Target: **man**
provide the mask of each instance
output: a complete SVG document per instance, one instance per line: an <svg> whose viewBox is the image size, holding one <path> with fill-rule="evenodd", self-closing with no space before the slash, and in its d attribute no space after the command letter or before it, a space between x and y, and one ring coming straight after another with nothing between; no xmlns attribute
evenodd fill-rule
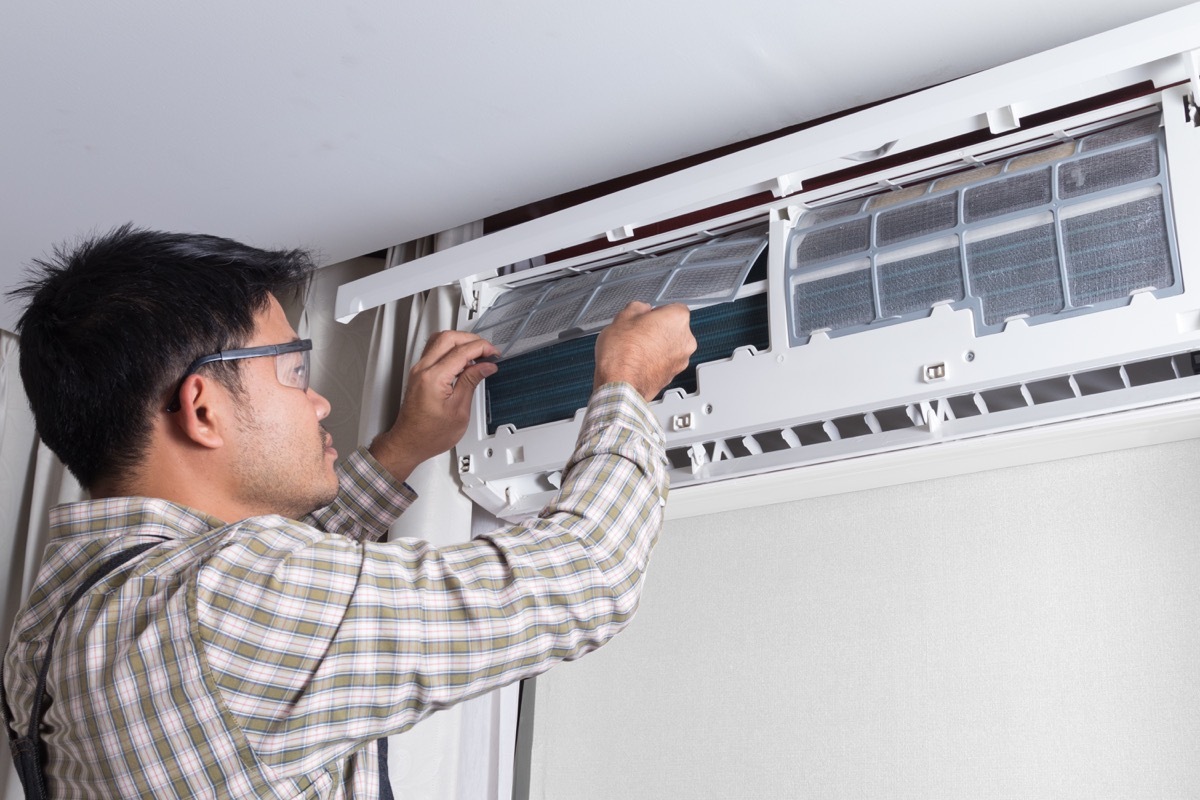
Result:
<svg viewBox="0 0 1200 800"><path fill-rule="evenodd" d="M372 797L389 794L374 743L440 709L586 653L613 636L633 615L667 491L661 432L646 405L684 366L694 347L685 307L631 305L598 337L594 393L558 497L536 519L442 550L414 540L374 544L416 496L403 482L419 462L452 446L465 431L474 387L495 370L493 345L467 332L446 332L432 339L410 374L402 408L393 427L335 469L336 454L321 423L331 406L308 386L308 343L298 341L277 300L303 284L311 265L302 252L266 252L214 237L149 232L126 226L63 252L20 292L31 299L21 321L21 372L41 436L90 491L93 499L53 510L52 536L34 589L15 625L2 676L13 736L40 731L43 772L53 797ZM57 622L43 700L39 701L38 676ZM45 705L40 725L30 723L37 705ZM132 559L112 568L118 552Z"/></svg>

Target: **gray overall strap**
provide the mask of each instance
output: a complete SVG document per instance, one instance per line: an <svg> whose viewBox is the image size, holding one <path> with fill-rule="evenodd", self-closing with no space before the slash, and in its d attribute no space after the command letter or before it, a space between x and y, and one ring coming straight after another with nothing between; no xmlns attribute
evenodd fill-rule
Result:
<svg viewBox="0 0 1200 800"><path fill-rule="evenodd" d="M380 800L394 800L394 796L390 780L388 769L388 741L387 737L382 737L376 741L379 766L379 775L380 779L379 796Z"/></svg>
<svg viewBox="0 0 1200 800"><path fill-rule="evenodd" d="M48 639L46 651L39 671L33 707L26 736L18 736L13 728L14 720L3 685L3 664L0 662L0 705L2 705L13 758L27 799L48 800L43 763L43 744L40 737L41 720L46 690L46 680L57 632L68 610L90 589L105 576L141 553L157 545L161 541L152 541L121 551L108 558L75 592L68 601L57 619Z"/></svg>

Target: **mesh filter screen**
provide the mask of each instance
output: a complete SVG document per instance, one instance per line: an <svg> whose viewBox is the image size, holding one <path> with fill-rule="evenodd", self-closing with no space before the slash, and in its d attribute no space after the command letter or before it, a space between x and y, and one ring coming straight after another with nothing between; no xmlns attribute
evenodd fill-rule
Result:
<svg viewBox="0 0 1200 800"><path fill-rule="evenodd" d="M860 198L819 208L810 212L807 222L814 225L833 221L856 215L861 210L863 202Z"/></svg>
<svg viewBox="0 0 1200 800"><path fill-rule="evenodd" d="M629 302L637 300L656 305L679 302L696 305L722 302L734 298L768 244L764 227L660 254L643 256L635 261L581 275L570 275L533 286L518 288L504 294L480 317L473 330L498 345L505 359L545 346L553 342L594 333L613 319Z"/></svg>
<svg viewBox="0 0 1200 800"><path fill-rule="evenodd" d="M1053 225L1044 225L967 244L967 262L973 293L983 300L984 323L991 325L1003 322L1007 318L1023 314L1029 316L1061 310L1064 305Z"/></svg>
<svg viewBox="0 0 1200 800"><path fill-rule="evenodd" d="M796 329L807 335L818 329L835 329L855 325L865 325L875 318L870 269L865 268L825 278L797 283L794 288L793 304Z"/></svg>
<svg viewBox="0 0 1200 800"><path fill-rule="evenodd" d="M1075 140L1057 141L945 178L881 194L863 204L857 200L804 214L789 235L785 267L786 286L791 294L789 339L792 345L804 344L815 329L828 328L830 337L856 333L877 322L871 309L878 307L882 323L891 324L925 317L936 302L949 301L958 309L972 309L978 334L998 332L1011 318L1024 317L1035 323L1050 321L1060 312L1099 311L1126 303L1131 292L1149 289L1159 296L1181 292L1159 113L1154 113Z"/></svg>
<svg viewBox="0 0 1200 800"><path fill-rule="evenodd" d="M706 247L698 248L687 253L684 260L689 267L717 262L743 264L748 260L752 261L761 249L761 242L757 239L744 239L720 242L715 242Z"/></svg>
<svg viewBox="0 0 1200 800"><path fill-rule="evenodd" d="M879 265L879 287L881 310L884 317L898 316L929 309L935 303L948 300L957 301L965 297L959 248L956 241L954 247Z"/></svg>
<svg viewBox="0 0 1200 800"><path fill-rule="evenodd" d="M879 214L877 220L876 241L878 245L885 245L922 236L952 228L956 225L958 199L956 194L951 194L911 204L900 209Z"/></svg>
<svg viewBox="0 0 1200 800"><path fill-rule="evenodd" d="M634 278L614 283L606 281L594 296L591 303L580 320L580 324L586 326L598 325L613 318L630 302L639 301L654 304L663 288L665 281L670 279L670 273L662 273L640 278Z"/></svg>
<svg viewBox="0 0 1200 800"><path fill-rule="evenodd" d="M800 239L796 248L795 259L796 264L802 266L821 262L866 250L869 245L870 219L865 218L841 223L806 234Z"/></svg>
<svg viewBox="0 0 1200 800"><path fill-rule="evenodd" d="M582 297L594 289L604 276L599 273L588 273L583 275L569 276L552 283L540 302L547 303L554 302L564 298L576 295Z"/></svg>
<svg viewBox="0 0 1200 800"><path fill-rule="evenodd" d="M548 334L555 334L559 331L568 327L578 314L578 305L565 302L552 305L543 305L537 308L530 316L528 324L524 332L525 337L539 337Z"/></svg>
<svg viewBox="0 0 1200 800"><path fill-rule="evenodd" d="M1051 201L1051 169L1046 169L1030 173L1013 175L966 191L964 203L964 220L969 223L1047 204Z"/></svg>
<svg viewBox="0 0 1200 800"><path fill-rule="evenodd" d="M742 282L743 267L742 263L734 262L725 264L718 264L675 272L661 298L663 303L693 300L718 300L736 291Z"/></svg>
<svg viewBox="0 0 1200 800"><path fill-rule="evenodd" d="M1104 152L1075 161L1059 168L1059 195L1064 198L1071 198L1153 178L1159 174L1158 143L1152 141L1117 150Z"/></svg>
<svg viewBox="0 0 1200 800"><path fill-rule="evenodd" d="M481 336L489 341L502 351L516 338L526 321L525 315L514 319L502 321L497 325L475 331Z"/></svg>
<svg viewBox="0 0 1200 800"><path fill-rule="evenodd" d="M536 306L545 291L545 286L539 286L519 293L513 292L500 298L504 303L498 302L481 321L480 327L486 327L494 325L525 315Z"/></svg>
<svg viewBox="0 0 1200 800"><path fill-rule="evenodd" d="M1087 136L1081 141L1081 151L1090 151L1127 141L1132 139L1155 134L1159 126L1159 120L1157 115L1151 115L1127 124L1116 127Z"/></svg>
<svg viewBox="0 0 1200 800"><path fill-rule="evenodd" d="M1063 224L1067 273L1072 302L1076 305L1085 305L1123 297L1135 290L1149 287L1162 288L1171 284L1170 251L1161 196L1154 196L1065 220Z"/></svg>
<svg viewBox="0 0 1200 800"><path fill-rule="evenodd" d="M601 279L607 283L612 284L628 278L652 274L663 275L683 260L683 254L675 254L668 256L661 256L613 267L598 273Z"/></svg>

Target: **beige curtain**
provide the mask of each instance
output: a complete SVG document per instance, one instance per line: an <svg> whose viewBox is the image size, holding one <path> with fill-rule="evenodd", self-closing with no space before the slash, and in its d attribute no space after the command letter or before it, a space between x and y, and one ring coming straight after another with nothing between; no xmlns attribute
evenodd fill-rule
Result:
<svg viewBox="0 0 1200 800"><path fill-rule="evenodd" d="M517 686L512 686L436 714L389 743L389 771L397 797L420 797L435 800L507 800L511 795L511 770L515 732ZM456 327L461 300L458 287L450 285L411 298L407 316L390 304L379 309L374 321L368 368L363 385L359 440L368 441L392 423L398 409L403 379L433 333ZM391 538L416 537L443 546L468 540L474 533L494 527L496 519L480 513L460 490L451 452L422 464L408 480L420 495L418 502L391 528ZM391 249L388 256L389 268L482 235L481 223L446 231L434 237Z"/></svg>

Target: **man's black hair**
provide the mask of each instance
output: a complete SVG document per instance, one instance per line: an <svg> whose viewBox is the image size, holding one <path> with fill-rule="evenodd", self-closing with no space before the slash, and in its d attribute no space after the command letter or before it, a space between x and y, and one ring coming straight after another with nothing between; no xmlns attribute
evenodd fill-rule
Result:
<svg viewBox="0 0 1200 800"><path fill-rule="evenodd" d="M11 294L30 299L17 328L20 339L20 372L40 436L84 486L91 489L99 479L117 479L135 468L148 443L153 415L165 409L185 369L199 356L242 346L254 332L256 313L268 307L271 295L285 299L305 286L314 264L305 250L266 251L215 236L148 231L128 224L69 246L56 246L53 257L33 261L34 275ZM235 393L241 390L236 361L206 366Z"/></svg>

